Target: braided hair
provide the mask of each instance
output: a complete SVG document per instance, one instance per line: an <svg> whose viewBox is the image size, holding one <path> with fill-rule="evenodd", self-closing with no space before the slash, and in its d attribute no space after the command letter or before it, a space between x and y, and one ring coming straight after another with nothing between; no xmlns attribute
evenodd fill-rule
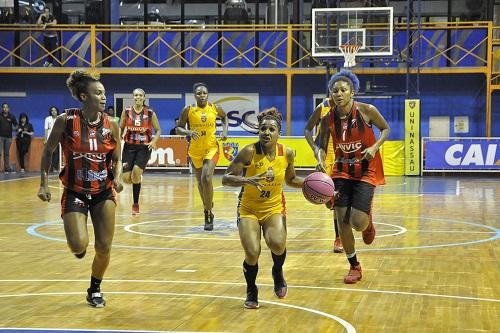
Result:
<svg viewBox="0 0 500 333"><path fill-rule="evenodd" d="M349 70L343 69L342 70L332 76L329 81L328 85L328 89L331 91L336 81L342 81L346 82L350 85L351 89L355 94L359 91L360 83L358 77L353 73Z"/></svg>
<svg viewBox="0 0 500 333"><path fill-rule="evenodd" d="M69 76L66 82L66 84L70 91L73 97L81 102L82 102L80 95L88 92L88 85L93 82L100 82L100 74L95 71L83 70L79 69L73 71Z"/></svg>
<svg viewBox="0 0 500 333"><path fill-rule="evenodd" d="M257 115L258 122L259 128L260 126L264 120L269 119L276 121L276 122L278 126L279 130L281 130L282 116L280 112L278 111L276 107L273 107L265 109Z"/></svg>

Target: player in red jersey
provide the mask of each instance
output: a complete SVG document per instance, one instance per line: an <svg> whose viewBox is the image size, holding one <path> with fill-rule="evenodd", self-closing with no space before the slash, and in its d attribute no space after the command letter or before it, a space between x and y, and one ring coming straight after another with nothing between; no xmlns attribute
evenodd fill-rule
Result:
<svg viewBox="0 0 500 333"><path fill-rule="evenodd" d="M141 188L142 176L151 155L151 150L157 148L156 144L161 134L161 129L155 112L145 104L145 92L140 87L133 90L134 105L125 109L121 116L120 125L125 143L124 143L122 159L123 161L123 181L128 184L132 184L133 190L133 196L132 215L137 215L140 213L139 206L139 197ZM151 134L155 128L155 135Z"/></svg>
<svg viewBox="0 0 500 333"><path fill-rule="evenodd" d="M339 193L335 201L335 210L337 215L341 238L350 266L349 274L344 277L344 283L351 284L361 280L362 276L361 266L357 260L354 243L353 228L357 231L362 231L363 241L367 244L371 244L375 237L375 230L371 217L372 202L376 185L385 184L382 161L378 150L389 135L390 129L388 124L377 108L372 105L354 101L353 97L359 88L359 80L353 73L347 70L343 70L331 77L328 85L332 99L335 105L321 121L320 144L321 148L318 152L319 167L325 171L325 154L328 146L329 140L333 140L335 159L332 174L336 189ZM380 129L380 135L377 140L371 125Z"/></svg>
<svg viewBox="0 0 500 333"><path fill-rule="evenodd" d="M61 201L61 213L68 245L77 258L84 258L89 241L87 226L87 219L89 210L95 235L95 255L93 260L90 287L87 291L87 302L94 307L105 307L105 301L100 290L100 285L109 262L115 224L116 192L120 192L123 188L119 181L122 169L120 154L120 138L118 125L104 113L106 101L105 90L98 73L75 69L70 75L67 81L67 85L73 96L82 103L81 109L68 109L57 117L43 151L41 165L41 181L38 197L44 201L51 201L51 194L48 187L48 177L52 154L60 142L63 150L65 164L60 176L64 189Z"/></svg>

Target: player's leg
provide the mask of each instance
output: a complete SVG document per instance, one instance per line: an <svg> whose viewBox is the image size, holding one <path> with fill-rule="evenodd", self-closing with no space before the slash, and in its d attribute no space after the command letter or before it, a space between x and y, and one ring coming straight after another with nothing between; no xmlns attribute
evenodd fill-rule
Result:
<svg viewBox="0 0 500 333"><path fill-rule="evenodd" d="M354 229L358 231L362 231L363 240L365 244L371 244L375 237L376 231L371 218L371 209L375 190L375 186L365 182L355 182L353 189L352 213L350 222Z"/></svg>
<svg viewBox="0 0 500 333"><path fill-rule="evenodd" d="M87 214L89 206L88 199L84 196L76 193L67 189L64 189L61 199L61 215L63 219L64 229L68 246L73 254L79 259L84 258L89 241L87 226Z"/></svg>
<svg viewBox="0 0 500 333"><path fill-rule="evenodd" d="M281 214L273 214L267 218L263 224L263 232L266 243L270 249L274 265L273 264L272 273L274 284L274 289L275 295L279 298L285 298L287 294L287 286L283 272L283 267L286 257L286 240L287 236L286 221L286 217Z"/></svg>
<svg viewBox="0 0 500 333"><path fill-rule="evenodd" d="M204 230L213 230L214 216L212 212L213 202L213 185L212 180L215 168L215 164L213 160L209 159L204 159L203 164L202 171L200 176L201 190L201 195L203 199L204 206L205 222Z"/></svg>
<svg viewBox="0 0 500 333"><path fill-rule="evenodd" d="M261 227L256 217L245 216L247 217L238 217L238 229L241 243L245 253L245 259L243 263L243 270L247 286L247 297L244 306L251 309L259 307L258 300L258 289L256 285L256 279L258 271L258 261L261 250L260 239L261 241Z"/></svg>
<svg viewBox="0 0 500 333"><path fill-rule="evenodd" d="M335 211L337 218L340 235L345 253L350 265L349 273L344 278L344 283L355 283L362 279L361 267L357 259L357 255L355 249L355 241L352 229L352 225L350 224L352 211L351 207L352 203L353 187L353 181L342 179L335 179L335 186L337 191L339 192L335 201Z"/></svg>
<svg viewBox="0 0 500 333"><path fill-rule="evenodd" d="M101 292L100 286L105 272L109 264L110 259L110 255L115 226L115 211L116 205L111 188L99 194L93 199L92 206L90 210L94 229L95 241L95 254L92 266L92 270L90 286L87 292L87 300L90 305L96 307L104 307L106 303Z"/></svg>

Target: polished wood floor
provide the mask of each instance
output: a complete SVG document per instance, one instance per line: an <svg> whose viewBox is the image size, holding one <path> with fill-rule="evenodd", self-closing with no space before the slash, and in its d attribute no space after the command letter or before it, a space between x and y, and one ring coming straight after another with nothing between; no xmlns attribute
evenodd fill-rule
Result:
<svg viewBox="0 0 500 333"><path fill-rule="evenodd" d="M377 238L371 246L364 245L357 234L358 256L363 268L363 280L356 285L346 285L341 281L348 268L345 255L332 253L333 234L331 215L325 208L307 203L298 191L287 191L289 237L285 273L289 287L287 299L279 300L273 296L270 253L263 244L258 281L261 309L244 310L245 285L242 270L243 255L235 223L237 188L222 188L220 176L214 177L216 229L212 232L202 231L203 211L192 176L151 173L145 175L141 197L141 215L133 218L130 213L132 195L130 186L119 196L116 230L111 262L102 286L108 303L104 310L86 306L85 297L93 254L91 246L84 260L76 260L66 247L63 229L59 216L61 187L55 175L50 180L54 200L48 204L36 199L39 177L1 176L0 191L0 329L81 330L212 332L500 332L500 241L500 178L440 177L388 178L388 184L377 190L374 212Z"/></svg>

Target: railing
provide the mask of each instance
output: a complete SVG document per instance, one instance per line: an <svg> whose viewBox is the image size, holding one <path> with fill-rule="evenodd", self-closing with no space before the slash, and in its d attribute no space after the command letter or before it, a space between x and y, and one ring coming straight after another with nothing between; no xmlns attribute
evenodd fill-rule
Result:
<svg viewBox="0 0 500 333"><path fill-rule="evenodd" d="M202 69L268 69L283 70L311 68L319 65L326 59L316 59L311 56L310 45L311 25L183 25L122 26L118 25L58 25L53 28L58 34L59 42L55 50L47 50L43 41L43 30L38 25L0 25L0 70L11 67L42 67L47 55L57 67L133 68L137 69L150 68L173 69L185 68ZM492 35L488 22L428 23L421 25L421 40L406 41L406 27L403 23L395 25L394 42L394 56L383 60L359 58L360 67L406 68L405 59L411 59L411 66L436 69L471 68L484 73L488 68L488 42ZM416 43L420 43L421 54L417 53ZM411 25L411 29L417 29L416 25ZM493 43L500 42L496 38Z"/></svg>

